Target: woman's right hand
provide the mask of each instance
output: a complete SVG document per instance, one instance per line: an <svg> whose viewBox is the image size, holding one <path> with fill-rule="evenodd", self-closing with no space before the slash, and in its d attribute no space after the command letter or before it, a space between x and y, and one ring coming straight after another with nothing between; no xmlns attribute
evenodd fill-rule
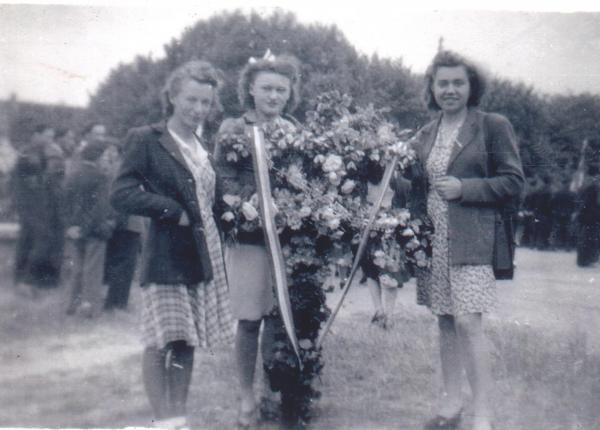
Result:
<svg viewBox="0 0 600 430"><path fill-rule="evenodd" d="M190 222L189 217L188 217L186 212L184 211L180 217L178 225L183 226L189 226L190 224Z"/></svg>

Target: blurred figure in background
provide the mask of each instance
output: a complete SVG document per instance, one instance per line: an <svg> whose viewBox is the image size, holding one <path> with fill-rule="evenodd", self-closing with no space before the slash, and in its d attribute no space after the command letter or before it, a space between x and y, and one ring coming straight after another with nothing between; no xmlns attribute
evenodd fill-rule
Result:
<svg viewBox="0 0 600 430"><path fill-rule="evenodd" d="M141 246L141 237L144 227L143 219L139 216L116 213L115 227L107 243L104 271L104 282L108 287L107 293L104 304L104 310L126 309L128 304L131 284L134 276L138 256ZM110 146L107 151L109 160L107 172L112 181L116 176L121 160L121 147L115 144Z"/></svg>
<svg viewBox="0 0 600 430"><path fill-rule="evenodd" d="M532 192L532 202L535 221L534 248L541 250L547 250L550 246L550 235L552 231L552 197L551 178L548 176L544 176L540 185Z"/></svg>
<svg viewBox="0 0 600 430"><path fill-rule="evenodd" d="M555 180L553 188L552 197L550 205L552 209L552 228L550 236L550 244L553 249L568 250L572 250L575 244L574 237L575 229L572 227L575 216L576 204L576 194L570 191L569 186L570 179L566 178Z"/></svg>
<svg viewBox="0 0 600 430"><path fill-rule="evenodd" d="M64 156L62 150L54 141L55 133L51 127L42 125L37 127L29 143L23 147L18 156L11 179L11 188L20 226L19 235L16 249L14 281L18 292L28 296L35 296L36 288L56 287L59 283L64 243L64 226L62 204L63 200Z"/></svg>
<svg viewBox="0 0 600 430"><path fill-rule="evenodd" d="M71 278L69 284L70 295L67 315L78 313L86 317L92 317L98 313L103 282L106 241L111 236L114 225L114 214L109 203L110 176L105 172L110 168L109 149L110 145L105 140L99 140L87 145L81 152L81 162L68 178L66 187L69 206L69 226L66 233L73 246L73 264Z"/></svg>
<svg viewBox="0 0 600 430"><path fill-rule="evenodd" d="M578 194L579 208L576 215L577 223L577 265L581 267L587 267L596 265L599 260L600 254L600 178L595 177L582 187Z"/></svg>
<svg viewBox="0 0 600 430"><path fill-rule="evenodd" d="M361 261L361 267L364 281L367 285L375 311L370 323L385 330L391 327L398 291L410 278L405 265L405 258L399 254L395 260L397 265L392 272L388 266L384 269L377 263L377 259L369 249L373 239L369 241L368 250ZM411 184L407 179L400 177L394 177L390 183L384 195L381 207L386 208L394 207L399 208L406 207ZM369 169L370 175L367 185L365 199L367 204L371 206L375 204L381 191L384 169L376 162Z"/></svg>
<svg viewBox="0 0 600 430"><path fill-rule="evenodd" d="M17 150L12 145L8 137L3 135L0 132L0 220L5 221L11 219L14 212L14 205L10 198L10 177L17 160Z"/></svg>

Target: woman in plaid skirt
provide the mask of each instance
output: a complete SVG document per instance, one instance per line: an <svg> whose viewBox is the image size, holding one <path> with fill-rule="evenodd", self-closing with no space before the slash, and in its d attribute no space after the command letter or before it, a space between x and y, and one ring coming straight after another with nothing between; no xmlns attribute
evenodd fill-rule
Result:
<svg viewBox="0 0 600 430"><path fill-rule="evenodd" d="M133 129L128 134L125 156L113 186L111 202L116 209L127 214L148 217L150 222L142 259L142 329L145 346L143 357L143 376L145 388L157 420L157 427L172 429L186 428L185 407L191 379L195 346L210 347L218 343L230 344L233 340L232 325L221 243L215 221L220 192L206 136L213 113L219 109L218 90L220 84L219 73L207 62L189 61L171 73L162 94L167 120L160 123Z"/></svg>

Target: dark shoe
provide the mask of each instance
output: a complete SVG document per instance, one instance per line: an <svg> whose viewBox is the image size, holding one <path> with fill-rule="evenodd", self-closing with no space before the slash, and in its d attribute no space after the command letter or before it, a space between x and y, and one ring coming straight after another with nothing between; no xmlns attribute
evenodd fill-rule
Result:
<svg viewBox="0 0 600 430"><path fill-rule="evenodd" d="M460 423L462 416L462 408L454 416L450 417L446 417L438 415L428 421L427 422L424 427L424 430L453 430L457 429Z"/></svg>
<svg viewBox="0 0 600 430"><path fill-rule="evenodd" d="M385 314L381 311L377 311L373 316L371 320L371 323L381 328L385 329L386 327L387 322L387 318Z"/></svg>

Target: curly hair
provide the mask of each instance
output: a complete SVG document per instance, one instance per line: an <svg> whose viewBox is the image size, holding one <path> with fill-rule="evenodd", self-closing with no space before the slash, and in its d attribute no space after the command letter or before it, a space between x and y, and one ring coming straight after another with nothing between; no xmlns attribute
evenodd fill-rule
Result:
<svg viewBox="0 0 600 430"><path fill-rule="evenodd" d="M436 73L440 67L451 67L464 66L470 85L470 93L467 102L467 107L478 106L485 92L486 84L482 71L473 63L457 53L451 51L445 50L437 53L428 67L425 74L424 100L428 109L437 111L442 110L435 99L432 89Z"/></svg>
<svg viewBox="0 0 600 430"><path fill-rule="evenodd" d="M291 113L296 109L300 101L300 96L299 92L300 84L300 77L299 62L296 57L289 55L284 55L269 59L259 59L253 62L247 63L241 72L238 84L238 96L241 107L246 110L255 108L254 100L250 92L250 88L259 72L270 72L285 76L290 80L290 96L284 108L284 113Z"/></svg>
<svg viewBox="0 0 600 430"><path fill-rule="evenodd" d="M178 94L181 89L183 82L187 79L191 79L199 83L211 85L215 90L215 95L209 116L209 119L214 117L223 110L218 93L223 83L222 73L208 62L197 60L191 60L181 65L170 73L161 92L161 102L163 110L163 114L168 117L173 114L173 106L170 100L171 96Z"/></svg>

